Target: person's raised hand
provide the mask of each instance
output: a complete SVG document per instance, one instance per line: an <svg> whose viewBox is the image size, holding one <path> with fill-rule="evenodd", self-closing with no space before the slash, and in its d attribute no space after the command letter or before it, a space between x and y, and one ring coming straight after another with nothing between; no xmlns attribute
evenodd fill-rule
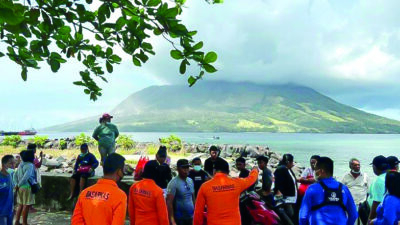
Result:
<svg viewBox="0 0 400 225"><path fill-rule="evenodd" d="M254 170L259 171L259 170L258 166L253 166L252 170Z"/></svg>

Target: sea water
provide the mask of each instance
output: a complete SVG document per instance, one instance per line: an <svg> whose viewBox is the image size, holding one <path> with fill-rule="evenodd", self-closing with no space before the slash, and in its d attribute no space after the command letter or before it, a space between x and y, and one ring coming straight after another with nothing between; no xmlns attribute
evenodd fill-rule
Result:
<svg viewBox="0 0 400 225"><path fill-rule="evenodd" d="M189 143L232 144L267 145L272 150L282 154L286 153L290 153L294 155L296 161L300 163L304 166L309 166L309 158L313 155L327 156L333 159L335 163L335 168L334 175L339 178L349 171L349 160L352 158L358 158L361 162L361 170L372 176L373 172L370 164L375 156L380 155L388 156L394 155L400 158L400 134L315 134L293 133L218 133L160 132L121 132L124 134L131 135L135 141L144 142L158 142L159 138L168 136L173 133L178 136L184 141ZM50 139L71 137L79 134L81 132L72 132L68 133L40 133L37 135L47 135ZM91 135L91 132L86 134Z"/></svg>

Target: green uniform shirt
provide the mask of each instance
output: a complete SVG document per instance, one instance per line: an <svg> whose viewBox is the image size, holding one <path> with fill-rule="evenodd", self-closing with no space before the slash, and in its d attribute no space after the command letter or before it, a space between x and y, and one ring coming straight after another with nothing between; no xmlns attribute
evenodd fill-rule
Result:
<svg viewBox="0 0 400 225"><path fill-rule="evenodd" d="M108 122L98 126L94 131L93 136L92 134L93 138L94 138L98 140L99 146L106 147L110 147L115 145L115 139L118 137L119 133L118 129L117 128L114 124Z"/></svg>
<svg viewBox="0 0 400 225"><path fill-rule="evenodd" d="M374 182L371 184L370 189L368 200L368 203L371 207L373 203L374 202L383 202L383 201L386 191L385 187L386 173L384 173L375 178Z"/></svg>

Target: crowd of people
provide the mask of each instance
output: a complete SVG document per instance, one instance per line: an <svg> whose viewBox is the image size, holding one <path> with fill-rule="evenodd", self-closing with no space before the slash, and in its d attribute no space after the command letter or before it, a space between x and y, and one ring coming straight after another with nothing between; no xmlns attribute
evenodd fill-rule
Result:
<svg viewBox="0 0 400 225"><path fill-rule="evenodd" d="M333 177L334 161L327 157L314 156L310 157L310 167L305 169L299 178L292 171L294 164L294 155L284 154L274 173L268 168L268 156L258 156L257 165L250 172L246 167L246 159L241 157L237 159L235 164L239 174L237 178L230 177L229 163L219 156L220 151L215 145L209 148L210 157L204 163L203 170L201 158L195 158L190 162L186 159L179 159L176 164L178 175L174 178L167 160L167 148L161 145L154 159L146 163L140 177L131 187L128 197L116 184L124 178L125 158L117 153L111 153L104 157L103 166L104 177L94 185L85 189L86 180L93 175L99 163L94 155L89 152L87 143L81 146L81 153L77 158L71 181L71 198L75 195L80 194L71 220L72 225L91 224L124 224L127 211L131 224L187 225L250 224L251 220L246 213L246 208L241 206L239 199L244 192L256 191L268 208L274 210L280 218L280 224L296 225L331 224L398 225L400 218L400 187L399 160L394 156L376 156L371 163L373 173L377 176L372 181L365 171L361 171L360 161L353 157L349 162L349 171L338 181ZM22 224L27 225L28 212L35 203L35 193L40 189L38 169L41 165L42 152L37 158L35 144L30 144L26 150L20 153L21 162L11 155L3 155L0 176L0 225ZM14 210L14 197L16 197L18 207ZM257 180L261 172L261 180Z"/></svg>
<svg viewBox="0 0 400 225"><path fill-rule="evenodd" d="M285 153L274 172L269 169L269 157L262 155L257 158L257 165L249 171L246 164L246 159L242 157L236 159L236 167L239 172L238 177L231 177L229 163L220 156L220 149L214 145L209 148L210 157L203 164L201 158L193 158L190 163L187 159L179 159L176 164L178 174L174 178L169 164L166 146L160 146L154 160L147 161L138 178L130 188L128 195L118 187L117 183L124 178L125 158L115 152L115 138L119 135L116 126L110 123L112 116L104 114L92 137L99 141L100 161L90 152L87 143L80 146L81 154L77 157L70 183L70 199L79 195L71 221L71 225L92 225L96 224L115 225L123 225L128 211L130 224L145 225L242 225L252 224L248 209L241 204L240 197L249 192L256 192L266 207L279 216L279 221L271 221L271 224L304 225L329 225L333 224L354 225L398 225L400 220L400 188L399 159L394 156L376 156L371 163L373 172L376 176L372 181L365 170L361 171L360 161L355 158L349 159L349 171L338 180L333 177L334 169L334 161L328 157L314 155L310 159L310 167L305 169L299 178L292 170L295 164L293 155ZM18 158L11 155L4 155L1 161L0 184L0 225L24 225L28 224L28 214L35 202L35 195L41 188L40 170L43 154L36 155L36 145L30 143L26 150L22 151ZM100 164L103 166L104 175L95 185L85 188L88 177L94 176L94 171ZM14 210L14 198L19 206Z"/></svg>

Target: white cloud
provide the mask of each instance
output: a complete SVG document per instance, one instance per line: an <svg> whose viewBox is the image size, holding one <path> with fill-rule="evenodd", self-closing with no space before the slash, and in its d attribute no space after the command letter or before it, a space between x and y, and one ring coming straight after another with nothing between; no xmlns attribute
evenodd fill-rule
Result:
<svg viewBox="0 0 400 225"><path fill-rule="evenodd" d="M385 115L395 116L400 106L395 96L399 96L400 68L400 15L398 11L400 2L396 0L381 1L365 0L315 0L257 0L246 2L239 0L230 0L220 5L210 5L201 0L197 1L187 1L187 7L182 18L190 29L199 30L195 40L204 40L204 51L215 50L219 55L217 63L218 73L204 76L208 80L252 81L266 83L285 83L290 82L309 86L342 102ZM53 124L63 119L69 119L68 115L76 115L84 117L110 110L130 94L147 86L174 83L185 84L187 77L178 74L179 62L169 58L170 44L158 37L151 40L157 54L149 59L148 63L140 68L134 67L129 56L114 48L125 60L120 66L115 66L113 75L107 75L109 83L99 83L104 90L104 96L94 103L90 101L80 88L72 85L72 81L80 79L78 72L80 68L74 62L62 67L59 73L53 74L45 64L40 72L31 70L26 83L20 79L19 67L2 58L0 62L7 74L0 77L0 94L10 96L3 99L2 116L0 120L0 128L9 124L26 123L19 118L27 118L26 121L32 121L41 114L46 115L49 124ZM21 115L20 111L29 112Z"/></svg>

